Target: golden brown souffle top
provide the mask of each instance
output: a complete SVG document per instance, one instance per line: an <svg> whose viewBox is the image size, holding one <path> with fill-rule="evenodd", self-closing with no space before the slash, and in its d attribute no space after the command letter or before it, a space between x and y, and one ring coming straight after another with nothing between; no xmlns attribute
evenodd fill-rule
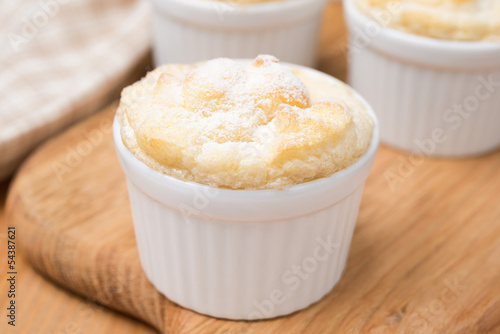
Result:
<svg viewBox="0 0 500 334"><path fill-rule="evenodd" d="M121 126L121 134L124 144L140 160L155 170L185 181L191 181L215 187L234 189L283 189L293 185L328 176L356 162L367 149L371 141L374 121L364 105L347 85L315 71L300 67L296 68L281 64L274 56L261 55L252 61L237 61L221 58L194 65L164 65L147 74L145 78L123 90L117 116Z"/></svg>
<svg viewBox="0 0 500 334"><path fill-rule="evenodd" d="M500 0L348 0L354 1L360 10L382 24L407 32L428 37L447 40L466 41L487 41L500 42Z"/></svg>

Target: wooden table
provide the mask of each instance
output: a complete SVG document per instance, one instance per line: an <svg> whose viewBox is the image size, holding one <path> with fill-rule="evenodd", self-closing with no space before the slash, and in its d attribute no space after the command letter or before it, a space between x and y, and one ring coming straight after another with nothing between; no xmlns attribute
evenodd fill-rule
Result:
<svg viewBox="0 0 500 334"><path fill-rule="evenodd" d="M98 305L91 301L80 297L54 284L40 275L22 258L22 254L16 253L16 261L18 276L16 301L18 307L15 328L7 325L5 311L8 305L7 293L8 289L5 274L7 261L6 244L8 223L4 216L4 208L6 195L9 181L0 183L0 245L2 245L0 253L1 274L0 289L0 306L1 312L0 333L5 334L13 333L42 334L82 334L86 333L101 334L109 333L132 334L152 334L157 332L145 324ZM19 237L22 237L22 231L19 231Z"/></svg>

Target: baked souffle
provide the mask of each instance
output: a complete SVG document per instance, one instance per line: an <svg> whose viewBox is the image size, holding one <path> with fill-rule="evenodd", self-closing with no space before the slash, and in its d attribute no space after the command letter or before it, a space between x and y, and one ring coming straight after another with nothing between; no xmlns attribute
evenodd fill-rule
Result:
<svg viewBox="0 0 500 334"><path fill-rule="evenodd" d="M462 41L500 41L500 1L496 0L349 0L355 2L360 10L382 24L407 32L428 37L440 39Z"/></svg>
<svg viewBox="0 0 500 334"><path fill-rule="evenodd" d="M350 87L330 77L306 68L282 64L274 56L262 55L251 61L238 61L222 58L194 65L164 65L147 74L145 78L123 90L117 116L120 123L123 143L138 159L155 170L185 181L191 181L215 187L234 189L284 189L294 185L329 176L355 163L370 145L374 122L367 109Z"/></svg>

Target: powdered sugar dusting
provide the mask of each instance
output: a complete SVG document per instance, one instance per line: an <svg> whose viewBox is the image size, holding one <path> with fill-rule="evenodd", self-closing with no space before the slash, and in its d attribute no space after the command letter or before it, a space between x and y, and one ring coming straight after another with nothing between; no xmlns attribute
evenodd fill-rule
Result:
<svg viewBox="0 0 500 334"><path fill-rule="evenodd" d="M312 100L309 89L290 67L282 65L274 56L261 55L251 62L243 62L222 58L184 69L182 76L172 69L172 65L161 67L151 73L142 81L125 90L119 110L124 124L122 134L126 146L150 166L165 173L184 179L220 187L236 189L257 189L272 188L279 189L316 178L327 176L345 167L357 159L367 147L358 145L358 130L348 105L329 100ZM141 89L145 92L138 102L131 101L129 96ZM363 143L370 142L364 138Z"/></svg>

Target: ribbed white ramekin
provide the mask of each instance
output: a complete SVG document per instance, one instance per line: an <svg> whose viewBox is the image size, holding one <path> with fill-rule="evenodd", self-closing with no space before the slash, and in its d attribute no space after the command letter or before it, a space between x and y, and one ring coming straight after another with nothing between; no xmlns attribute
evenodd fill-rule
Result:
<svg viewBox="0 0 500 334"><path fill-rule="evenodd" d="M500 146L500 43L486 42L461 42L432 39L403 32L381 25L360 12L352 0L344 0L344 9L350 33L350 49L349 82L373 107L379 119L381 132L381 140L391 146L425 155L450 157L476 155L490 151ZM381 18L387 21L391 19L391 13L381 13Z"/></svg>
<svg viewBox="0 0 500 334"><path fill-rule="evenodd" d="M175 303L201 313L226 319L263 319L288 314L306 307L322 298L338 282L345 267L365 181L370 172L379 142L378 124L371 108L356 92L352 93L365 103L376 123L370 147L356 163L330 177L293 186L285 190L257 190L253 191L218 189L195 183L182 181L155 171L138 160L124 145L121 138L119 121L115 119L113 127L116 150L127 180L137 242L141 263L148 278L159 291Z"/></svg>
<svg viewBox="0 0 500 334"><path fill-rule="evenodd" d="M315 62L319 29L326 0L284 0L242 5L218 0L153 0L154 59L157 65L168 63L191 63L219 57L240 58L253 58L259 54L271 54L283 61L309 66L313 66Z"/></svg>

